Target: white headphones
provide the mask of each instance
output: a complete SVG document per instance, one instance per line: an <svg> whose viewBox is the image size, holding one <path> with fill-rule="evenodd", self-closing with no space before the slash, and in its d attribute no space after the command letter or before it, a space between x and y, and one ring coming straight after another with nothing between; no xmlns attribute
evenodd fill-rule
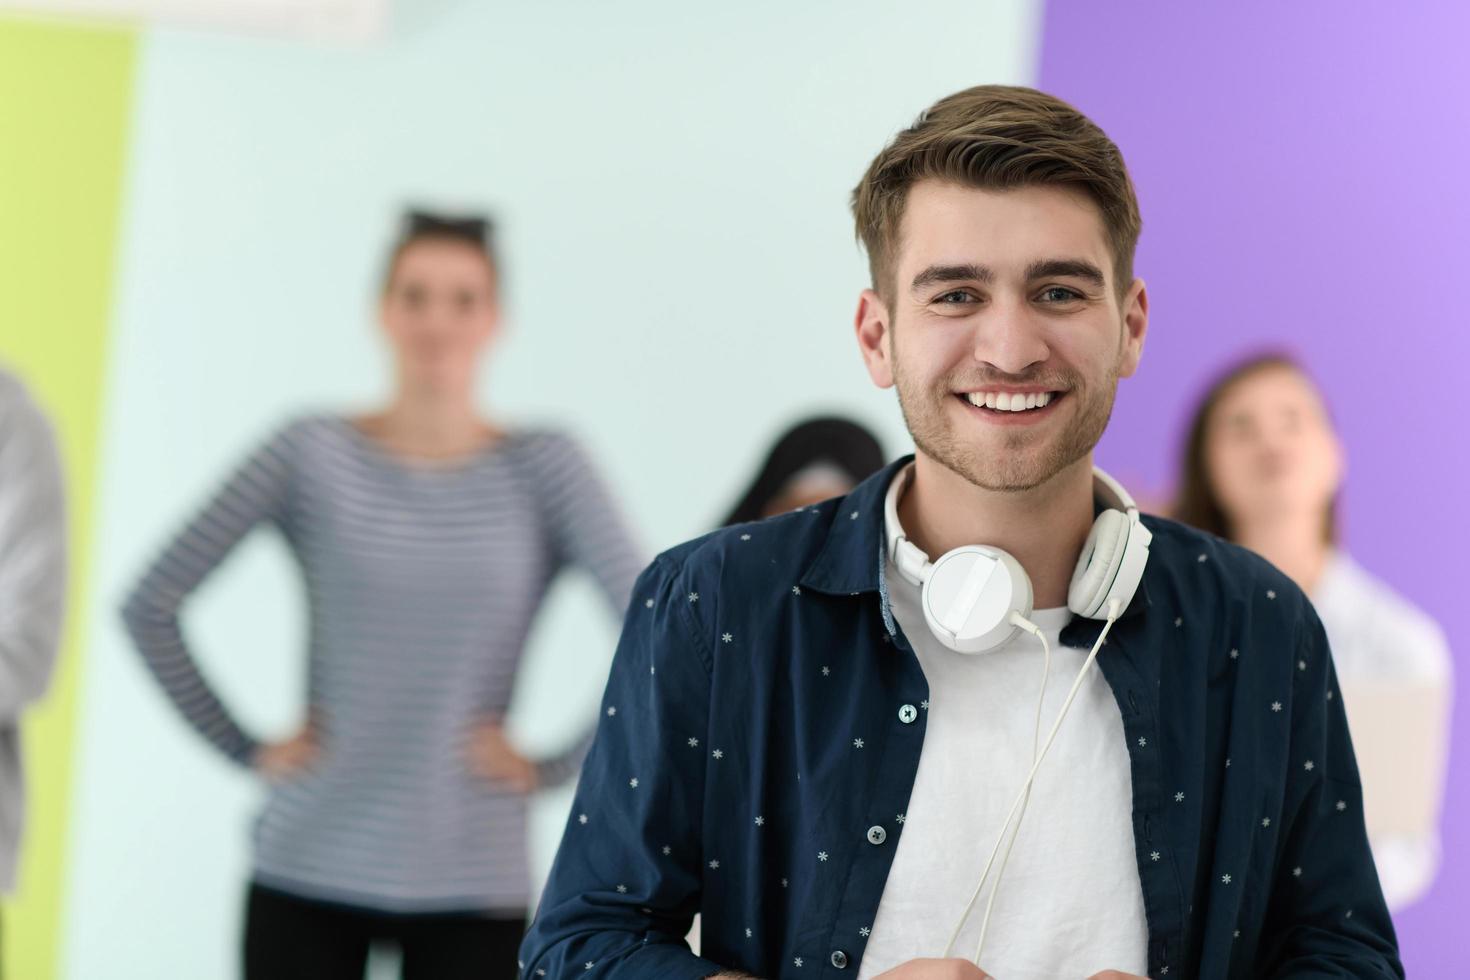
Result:
<svg viewBox="0 0 1470 980"><path fill-rule="evenodd" d="M904 579L921 588L921 604L928 626L942 645L959 653L976 654L1000 647L1022 628L1015 620L1029 621L1034 594L1028 576L1017 560L1002 549L984 545L967 545L953 549L934 562L906 537L898 519L898 501L915 473L912 463L893 478L885 500L885 525L888 556ZM1097 516L1077 562L1068 593L1068 608L1081 617L1105 619L1109 609L1126 610L1142 578L1153 535L1140 521L1137 506L1120 484L1100 469L1094 468L1094 494L1108 507Z"/></svg>

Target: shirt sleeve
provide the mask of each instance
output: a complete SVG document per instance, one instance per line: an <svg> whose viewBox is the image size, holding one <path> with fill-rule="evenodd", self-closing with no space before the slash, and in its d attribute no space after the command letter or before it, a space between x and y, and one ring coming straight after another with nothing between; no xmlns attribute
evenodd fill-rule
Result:
<svg viewBox="0 0 1470 980"><path fill-rule="evenodd" d="M206 740L235 762L248 766L259 743L244 732L205 679L181 629L179 608L254 527L264 521L284 522L290 471L290 428L278 434L246 459L204 508L175 536L134 587L122 610L125 626L152 673L181 714Z"/></svg>
<svg viewBox="0 0 1470 980"><path fill-rule="evenodd" d="M692 616L691 587L668 558L658 559L638 580L614 659L595 740L584 767L565 832L535 919L520 950L524 977L666 978L701 978L720 973L721 967L692 953L684 940L701 900L703 858L702 829L712 653L698 640Z"/></svg>
<svg viewBox="0 0 1470 980"><path fill-rule="evenodd" d="M65 504L61 466L50 423L20 390L0 420L0 727L14 723L25 706L43 696L53 672L60 641L66 585L66 549Z"/></svg>
<svg viewBox="0 0 1470 980"><path fill-rule="evenodd" d="M1302 670L1301 685L1294 693L1287 793L1283 804L1284 830L1255 975L1276 978L1403 978L1395 934L1377 877L1365 827L1361 785L1328 643L1317 615L1305 602L1297 629L1294 664Z"/></svg>
<svg viewBox="0 0 1470 980"><path fill-rule="evenodd" d="M537 489L546 513L557 565L581 568L592 576L615 616L623 613L644 558L618 505L581 445L563 434L545 434L538 456ZM541 786L556 786L574 778L590 747L592 735L590 729L566 751L537 763L538 781Z"/></svg>

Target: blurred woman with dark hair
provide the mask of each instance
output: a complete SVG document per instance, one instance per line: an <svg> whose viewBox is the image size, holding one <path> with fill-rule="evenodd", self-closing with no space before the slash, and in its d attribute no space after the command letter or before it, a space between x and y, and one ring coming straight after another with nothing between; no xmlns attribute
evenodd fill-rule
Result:
<svg viewBox="0 0 1470 980"><path fill-rule="evenodd" d="M590 572L619 616L643 561L617 508L582 448L560 432L499 426L479 413L474 385L486 351L501 334L498 269L486 222L414 214L391 253L378 313L395 371L392 396L382 410L363 415L321 414L288 423L245 461L140 579L125 607L126 623L147 664L184 718L223 755L272 783L268 802L256 825L244 944L246 980L362 978L370 945L382 939L401 946L405 979L513 978L530 895L526 848L527 793L572 778L585 740L555 758L528 760L502 729L529 630L554 577L573 566ZM262 524L276 526L299 562L310 606L308 701L299 732L281 741L263 741L243 729L203 676L179 624L179 608L248 533Z"/></svg>
<svg viewBox="0 0 1470 980"><path fill-rule="evenodd" d="M1341 549L1336 504L1345 469L1344 452L1319 389L1296 360L1278 352L1251 357L1223 373L1208 389L1192 419L1183 453L1175 517L1256 551L1294 579L1311 598L1326 630L1349 716L1365 792L1367 820L1382 887L1390 907L1400 908L1420 897L1431 886L1439 860L1438 814L1448 743L1452 663L1442 631L1432 619L1363 568Z"/></svg>
<svg viewBox="0 0 1470 980"><path fill-rule="evenodd" d="M800 422L785 432L771 449L757 475L736 506L723 522L724 526L757 520L844 494L884 466L883 452L875 436L856 422L837 417L817 417Z"/></svg>

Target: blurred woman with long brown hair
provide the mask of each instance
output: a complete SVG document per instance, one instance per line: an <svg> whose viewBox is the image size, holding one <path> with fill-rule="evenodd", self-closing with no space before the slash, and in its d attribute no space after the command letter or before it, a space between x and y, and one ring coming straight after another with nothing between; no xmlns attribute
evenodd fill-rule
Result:
<svg viewBox="0 0 1470 980"><path fill-rule="evenodd" d="M1400 908L1419 898L1431 886L1439 860L1438 810L1448 746L1448 717L1452 664L1442 630L1431 618L1357 563L1342 547L1336 507L1345 472L1345 451L1334 428L1322 392L1298 362L1281 352L1250 357L1227 370L1208 388L1193 416L1182 455L1176 518L1256 551L1295 580L1313 601L1326 629L1345 700L1363 779L1367 819L1380 879L1390 908Z"/></svg>

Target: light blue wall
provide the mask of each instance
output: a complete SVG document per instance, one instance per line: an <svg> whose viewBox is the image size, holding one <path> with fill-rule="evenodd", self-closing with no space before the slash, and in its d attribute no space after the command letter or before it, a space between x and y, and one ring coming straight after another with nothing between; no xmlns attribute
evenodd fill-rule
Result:
<svg viewBox="0 0 1470 980"><path fill-rule="evenodd" d="M707 529L748 477L774 431L801 411L839 408L875 425L895 453L906 447L892 395L870 388L848 329L866 268L852 239L846 195L880 144L936 96L981 81L1028 82L1034 75L1040 0L701 4L549 2L424 4L388 45L362 50L166 33L147 36L141 61L109 382L93 596L114 607L143 562L251 443L296 411L367 406L385 392L385 367L371 324L371 297L386 238L401 201L491 207L502 224L514 331L485 379L485 404L500 419L562 422L590 444L651 551ZM110 615L100 615L88 639L65 925L65 975L79 980L232 976L256 786L205 749L166 706ZM294 569L277 541L260 534L205 588L186 620L209 675L255 731L283 733L301 713L303 611ZM616 628L584 583L561 588L537 631L512 724L528 746L547 749L592 716ZM546 871L567 803L562 793L538 803L534 832L535 874Z"/></svg>

